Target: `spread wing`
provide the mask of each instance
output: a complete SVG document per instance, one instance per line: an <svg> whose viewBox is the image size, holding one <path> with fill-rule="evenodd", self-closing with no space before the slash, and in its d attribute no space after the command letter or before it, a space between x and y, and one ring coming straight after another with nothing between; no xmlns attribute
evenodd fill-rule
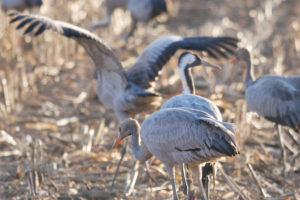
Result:
<svg viewBox="0 0 300 200"><path fill-rule="evenodd" d="M83 46L88 54L94 62L98 71L104 71L114 73L113 76L114 78L117 74L123 83L122 85L127 86L128 84L126 76L124 72L121 64L118 58L115 54L100 38L88 31L71 24L60 21L53 20L49 18L42 16L23 14L16 12L9 14L9 16L12 17L11 23L20 22L17 29L27 26L27 27L24 33L25 34L32 32L34 32L34 36L38 36L46 30L51 30L60 34L66 37L76 40L79 44Z"/></svg>
<svg viewBox="0 0 300 200"><path fill-rule="evenodd" d="M127 69L126 72L128 79L146 89L151 87L151 82L155 80L158 75L158 73L162 68L176 52L177 50L182 49L201 51L206 51L210 57L217 58L222 57L227 58L229 54L233 54L234 50L233 49L237 47L238 40L234 38L228 37L192 37L170 36L165 36L154 41L141 53L136 62L133 66Z"/></svg>

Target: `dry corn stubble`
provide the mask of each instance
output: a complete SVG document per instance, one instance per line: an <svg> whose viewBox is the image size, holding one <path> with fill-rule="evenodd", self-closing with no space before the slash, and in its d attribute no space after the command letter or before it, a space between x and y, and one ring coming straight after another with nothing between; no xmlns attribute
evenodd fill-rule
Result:
<svg viewBox="0 0 300 200"><path fill-rule="evenodd" d="M8 25L8 18L1 12L0 33L0 147L0 197L8 199L20 199L33 196L48 199L61 197L66 198L71 197L115 199L122 195L127 174L132 166L132 159L129 153L125 159L113 190L109 190L119 153L109 150L118 128L113 112L104 108L97 100L93 75L93 64L82 48L73 42L50 32L32 40L30 36L22 37L21 32ZM223 35L238 36L242 46L250 48L253 54L256 76L266 73L299 74L300 46L299 1L231 1L206 1L190 0L181 2L177 16L170 16L167 22L150 24L146 27L141 25L135 35L135 39L130 39L126 48L119 48L119 36L112 34L114 28L101 29L96 32L114 49L124 63L129 63L153 40L162 35L171 34L190 35ZM237 123L238 141L242 154L233 159L227 159L223 166L224 171L234 183L231 186L221 173L217 174L215 188L211 191L212 199L240 199L244 198L257 199L295 199L299 198L300 172L299 135L284 129L284 145L286 149L286 189L283 191L279 145L272 124L253 115L246 114L246 108L243 99L244 91L241 69L231 65L229 61L223 60L219 63L225 66L225 71L214 74L210 71L194 70L195 83L198 94L210 97L221 109L225 121ZM102 8L94 8L95 2L91 0L59 1L45 1L40 13L52 18L67 21L86 28L92 19L104 17ZM142 168L134 194L127 199L165 199L171 197L172 193L168 179L161 163L153 159L150 172L155 181L145 182L145 175ZM176 72L177 58L170 61L164 69L158 83L158 89L168 98L180 92L180 81ZM114 17L113 24L120 20ZM181 178L178 174L177 179L179 184ZM216 81L215 87L210 85Z"/></svg>

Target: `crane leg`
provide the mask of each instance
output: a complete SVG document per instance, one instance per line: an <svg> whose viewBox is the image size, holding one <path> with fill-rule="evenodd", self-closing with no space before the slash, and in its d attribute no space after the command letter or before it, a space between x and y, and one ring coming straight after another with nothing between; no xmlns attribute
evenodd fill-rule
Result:
<svg viewBox="0 0 300 200"><path fill-rule="evenodd" d="M205 190L206 199L209 200L209 177L207 176L203 177L202 178L202 183Z"/></svg>
<svg viewBox="0 0 300 200"><path fill-rule="evenodd" d="M120 166L126 153L127 145L128 145L128 141L127 139L124 145L121 153L121 157L117 165L117 166L114 176L111 186L111 189L113 189L117 175L118 175Z"/></svg>
<svg viewBox="0 0 300 200"><path fill-rule="evenodd" d="M277 124L275 124L275 128L276 128L279 140L281 152L282 162L281 160L282 165L282 169L283 179L282 183L284 192L285 190L285 185L286 175L285 170L286 172L285 168L286 169L285 165L286 159L286 153L285 153L283 140L281 132L281 126Z"/></svg>
<svg viewBox="0 0 300 200"><path fill-rule="evenodd" d="M126 196L129 196L133 191L138 175L139 162L136 160L135 159L133 169L130 173L128 180L129 180L124 189L124 192ZM126 153L127 148L128 144L128 140L127 139L124 145L121 153L121 157L117 165L117 167L114 176L111 186L111 189L113 189L117 175L118 175L121 164Z"/></svg>
<svg viewBox="0 0 300 200"><path fill-rule="evenodd" d="M150 176L149 164L146 160L145 165L146 178L145 176L146 183L147 182L151 181L149 180L152 179L151 174Z"/></svg>
<svg viewBox="0 0 300 200"><path fill-rule="evenodd" d="M146 182L150 182L150 180L151 180L156 183L158 182L155 180L156 179L152 177L150 173L149 165L151 164L150 160L149 160L145 162L145 167L146 171L145 169L146 177L145 178Z"/></svg>
<svg viewBox="0 0 300 200"><path fill-rule="evenodd" d="M192 172L193 176L194 183L197 182L198 184L199 190L201 194L201 199L203 199L207 200L207 194L205 194L205 191L203 187L202 180L201 181L202 177L202 171L200 165L195 165L191 167Z"/></svg>
<svg viewBox="0 0 300 200"><path fill-rule="evenodd" d="M189 195L187 194L190 193L189 185L187 181L187 176L185 168L185 164L183 162L180 166L181 173L182 179L182 184L183 192L185 195Z"/></svg>
<svg viewBox="0 0 300 200"><path fill-rule="evenodd" d="M167 163L164 163L166 169L172 185L173 194L173 198L174 200L178 200L178 196L177 194L175 182L174 178L175 174L175 170L174 166L171 165Z"/></svg>
<svg viewBox="0 0 300 200"><path fill-rule="evenodd" d="M202 183L204 187L206 194L206 196L207 200L209 200L209 175L214 173L214 165L210 163L206 163L205 166L202 167Z"/></svg>
<svg viewBox="0 0 300 200"><path fill-rule="evenodd" d="M131 174L128 178L128 185L127 183L125 189L124 187L124 192L126 196L132 195L130 194L133 192L136 182L138 175L139 161L135 160L134 164L133 169L130 173Z"/></svg>

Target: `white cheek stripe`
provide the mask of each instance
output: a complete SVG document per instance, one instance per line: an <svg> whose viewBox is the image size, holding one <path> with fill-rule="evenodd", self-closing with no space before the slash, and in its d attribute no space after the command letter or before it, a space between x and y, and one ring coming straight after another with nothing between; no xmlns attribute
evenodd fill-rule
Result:
<svg viewBox="0 0 300 200"><path fill-rule="evenodd" d="M180 61L179 66L181 70L185 65L190 64L192 64L195 60L195 56L192 54L188 54L184 56L183 56Z"/></svg>

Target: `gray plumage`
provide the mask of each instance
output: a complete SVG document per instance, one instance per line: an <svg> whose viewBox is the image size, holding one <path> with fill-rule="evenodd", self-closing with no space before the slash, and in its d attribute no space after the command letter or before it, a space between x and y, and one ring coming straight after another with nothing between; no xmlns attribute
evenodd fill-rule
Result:
<svg viewBox="0 0 300 200"><path fill-rule="evenodd" d="M138 160L144 161L149 159L153 155L165 164L172 183L174 200L178 198L175 186L174 177L174 165L179 164L189 164L189 165L199 180L199 165L206 162L214 161L219 158L225 156L233 156L237 154L238 150L235 139L233 128L231 124L223 124L221 115L216 106L208 100L192 94L184 94L172 98L163 104L160 110L152 114L142 123L141 128L136 120L130 119L126 120L120 125L120 140L132 134L132 149L133 153ZM184 57L180 56L178 67L180 71L205 62L195 55L190 53L183 53ZM180 73L183 86L187 81L184 79L191 78L184 73ZM191 84L183 88L191 92ZM219 122L216 118L220 118Z"/></svg>
<svg viewBox="0 0 300 200"><path fill-rule="evenodd" d="M238 49L235 57L238 62L246 69L246 77L245 81L246 91L245 97L247 105L247 110L255 112L270 121L275 123L275 128L276 128L280 146L282 163L283 186L284 188L286 177L286 169L285 165L286 155L284 147L283 140L281 134L281 129L280 125L288 126L296 131L300 131L300 76L292 76L288 77L272 75L264 75L255 80L252 66L250 52L246 49Z"/></svg>
<svg viewBox="0 0 300 200"><path fill-rule="evenodd" d="M255 80L253 73L253 68L251 63L251 59L249 51L245 49L239 49L237 52L236 57L238 61L243 62L242 65L247 68L247 72L245 82L246 90L245 97L247 104L247 109L254 112L277 124L287 126L292 128L298 132L300 128L300 76L291 76L287 77L274 75L264 75Z"/></svg>
<svg viewBox="0 0 300 200"><path fill-rule="evenodd" d="M12 9L18 10L22 10L26 8L30 8L36 6L41 6L43 2L41 1L43 0L0 0L1 5L2 9L2 10L6 11Z"/></svg>
<svg viewBox="0 0 300 200"><path fill-rule="evenodd" d="M171 98L162 105L160 109L172 108L176 108L189 109L199 110L210 115L213 119L223 124L223 125L234 133L235 131L233 125L229 123L222 122L222 117L220 112L217 106L212 102L208 99L200 96L195 95L195 91L194 87L193 78L191 73L191 69L202 63L207 63L202 60L197 55L187 52L183 52L179 58L178 65L178 70L183 86L183 90L182 94ZM214 174L215 170L214 164L207 163L202 169L202 180L206 190L207 199L209 199L209 180L208 178L209 174ZM184 187L189 187L186 185L188 181L183 180L184 184ZM213 66L215 65L209 63L206 65ZM186 178L183 175L183 179ZM181 169L182 171L185 169Z"/></svg>
<svg viewBox="0 0 300 200"><path fill-rule="evenodd" d="M212 116L217 120L222 121L222 117L220 112L216 105L208 99L207 99L203 97L191 94L183 94L185 95L180 95L173 97L164 103L161 107L161 109L170 108L179 108L184 107L191 108L199 110L201 110L204 112L208 113Z"/></svg>
<svg viewBox="0 0 300 200"><path fill-rule="evenodd" d="M59 33L66 37L72 38L82 45L95 64L97 80L97 92L99 99L105 106L113 109L120 122L128 117L145 111L154 110L159 107L161 98L158 94L152 92L153 88L153 83L158 74L161 69L175 53L179 49L188 49L200 51L206 51L210 56L217 57L224 57L233 52L232 48L236 48L237 40L229 37L194 37L166 36L154 41L144 50L131 67L124 69L123 68L119 59L109 46L104 43L100 38L88 31L67 23L50 19L46 17L16 13L9 14L12 18L11 23L19 21L18 29L28 25L24 33L34 32L35 37L48 29Z"/></svg>
<svg viewBox="0 0 300 200"><path fill-rule="evenodd" d="M233 132L227 128L221 123L217 121L210 115L199 110L183 108L167 108L158 111L149 116L141 125L141 138L152 154L163 162L166 162L172 165L182 163L200 163L210 161L223 156L233 156L238 152Z"/></svg>
<svg viewBox="0 0 300 200"><path fill-rule="evenodd" d="M174 179L174 165L186 163L192 167L197 166L202 163L214 161L220 157L237 155L238 151L235 140L234 133L220 122L216 121L212 116L199 110L184 108L165 108L150 115L142 124L140 129L137 120L129 119L124 121L121 125L120 138L123 138L132 135L132 149L136 159L144 161L148 159L152 154L164 164L172 181L174 199L178 199Z"/></svg>
<svg viewBox="0 0 300 200"><path fill-rule="evenodd" d="M125 39L128 39L134 32L136 28L137 24L138 21L143 22L147 22L156 17L162 13L166 13L167 9L165 0L105 0L106 13L106 17L107 18L102 21L98 21L94 22L90 25L90 30L93 30L98 27L105 27L109 25L111 21L111 18L113 13L116 8L120 8L126 10L126 9L130 11L132 21L129 32L127 34Z"/></svg>

